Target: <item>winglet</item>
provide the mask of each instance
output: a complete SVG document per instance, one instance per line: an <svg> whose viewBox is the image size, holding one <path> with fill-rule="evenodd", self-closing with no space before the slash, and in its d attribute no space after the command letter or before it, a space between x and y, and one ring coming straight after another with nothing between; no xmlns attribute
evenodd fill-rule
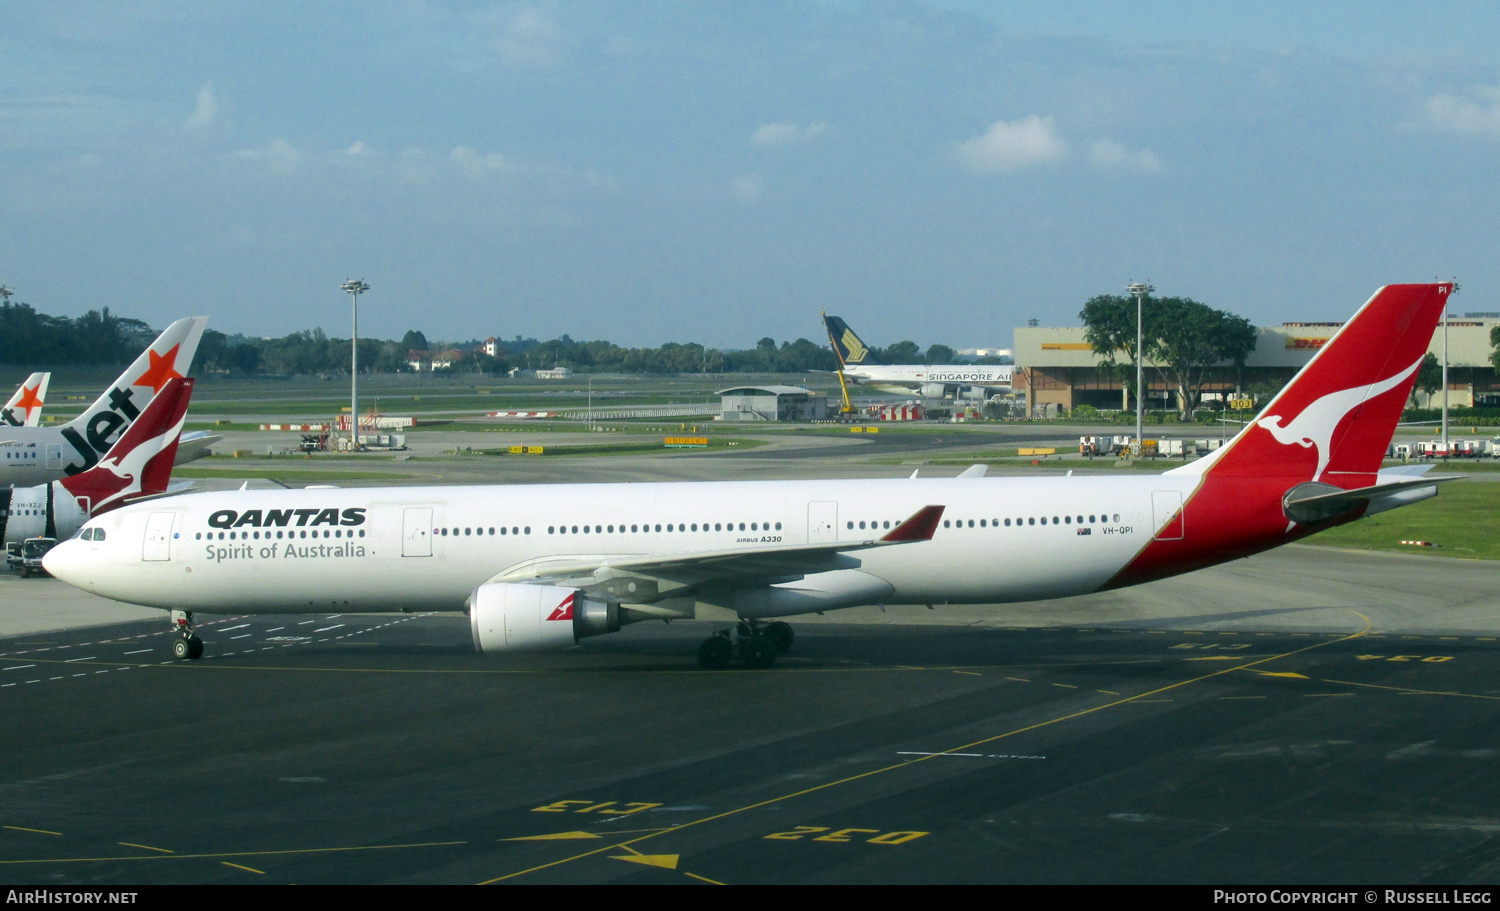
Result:
<svg viewBox="0 0 1500 911"><path fill-rule="evenodd" d="M930 505L924 507L879 540L890 543L932 540L946 507L941 505Z"/></svg>

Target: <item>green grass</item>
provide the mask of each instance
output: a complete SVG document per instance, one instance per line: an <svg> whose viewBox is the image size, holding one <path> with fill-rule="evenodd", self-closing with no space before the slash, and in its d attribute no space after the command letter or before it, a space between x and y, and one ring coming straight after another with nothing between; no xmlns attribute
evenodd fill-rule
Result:
<svg viewBox="0 0 1500 911"><path fill-rule="evenodd" d="M508 448L476 450L473 454L492 456L513 456L519 458L531 458L557 456L595 456L646 455L673 452L697 452L751 449L763 445L765 441L737 438L711 438L707 449L667 449L659 439L651 442L633 442L572 445L544 446L541 455L509 453Z"/></svg>
<svg viewBox="0 0 1500 911"><path fill-rule="evenodd" d="M280 469L264 467L241 459L244 464L240 467L223 469L192 467L174 469L173 478L193 479L260 478L291 482L325 483L346 480L406 480L415 476L407 473L340 470L310 471L306 469Z"/></svg>
<svg viewBox="0 0 1500 911"><path fill-rule="evenodd" d="M1307 539L1310 544L1376 550L1385 550L1453 557L1496 560L1500 558L1500 486L1492 482L1468 482L1460 480L1443 484L1437 497L1322 532ZM1432 548L1401 545L1400 540L1421 540L1440 545Z"/></svg>

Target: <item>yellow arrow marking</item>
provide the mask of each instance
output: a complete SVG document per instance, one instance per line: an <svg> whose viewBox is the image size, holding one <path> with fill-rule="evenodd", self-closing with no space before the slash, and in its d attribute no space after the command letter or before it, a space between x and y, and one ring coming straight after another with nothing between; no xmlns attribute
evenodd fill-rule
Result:
<svg viewBox="0 0 1500 911"><path fill-rule="evenodd" d="M651 855L635 854L633 855L620 855L610 856L610 859L618 860L667 869L676 869L679 855Z"/></svg>
<svg viewBox="0 0 1500 911"><path fill-rule="evenodd" d="M502 841L540 841L563 840L598 839L603 836L581 831L573 831L571 832L555 833L506 839Z"/></svg>
<svg viewBox="0 0 1500 911"><path fill-rule="evenodd" d="M1258 675L1283 678L1300 679L1311 679L1304 675L1293 672L1280 672L1256 671Z"/></svg>

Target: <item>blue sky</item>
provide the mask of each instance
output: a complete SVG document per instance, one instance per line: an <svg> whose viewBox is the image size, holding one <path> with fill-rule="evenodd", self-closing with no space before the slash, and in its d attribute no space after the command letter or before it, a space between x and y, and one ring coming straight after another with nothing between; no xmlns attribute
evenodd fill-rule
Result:
<svg viewBox="0 0 1500 911"><path fill-rule="evenodd" d="M1500 7L1478 3L1114 3L842 2L228 3L9 3L0 8L0 282L43 311L72 315L101 306L157 324L203 312L219 330L273 336L313 326L348 335L347 276L365 278L361 333L393 338L414 327L435 339L569 335L643 346L678 340L747 348L762 336L819 338L818 309L844 316L872 344L1009 345L1016 324L1073 324L1084 300L1140 279L1263 322L1344 318L1381 283L1457 276L1465 288L1454 310L1500 310L1500 264L1493 252L1500 201Z"/></svg>

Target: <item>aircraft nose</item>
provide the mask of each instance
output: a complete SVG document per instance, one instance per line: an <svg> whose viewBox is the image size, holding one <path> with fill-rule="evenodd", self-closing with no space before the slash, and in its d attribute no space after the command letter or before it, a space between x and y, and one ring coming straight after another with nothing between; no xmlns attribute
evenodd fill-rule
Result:
<svg viewBox="0 0 1500 911"><path fill-rule="evenodd" d="M56 545L44 555L42 562L43 568L53 577L80 588L88 588L88 576L87 567L89 563L86 548L77 540L67 540Z"/></svg>

